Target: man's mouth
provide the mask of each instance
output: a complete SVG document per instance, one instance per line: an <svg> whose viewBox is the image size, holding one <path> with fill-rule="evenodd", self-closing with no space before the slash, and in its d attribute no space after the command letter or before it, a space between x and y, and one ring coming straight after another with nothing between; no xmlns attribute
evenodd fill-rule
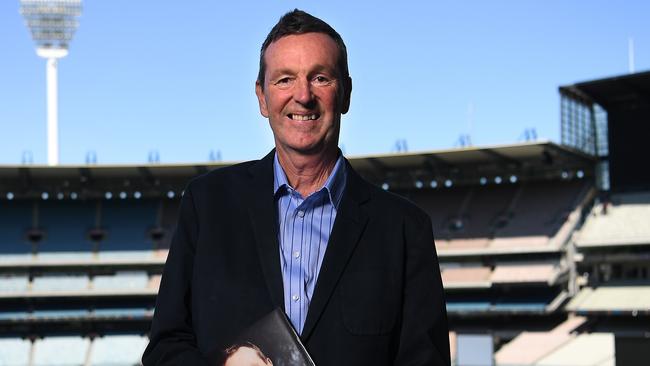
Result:
<svg viewBox="0 0 650 366"><path fill-rule="evenodd" d="M315 120L319 118L321 116L318 114L297 114L291 113L293 114L288 114L288 117L293 120L298 121L302 121Z"/></svg>

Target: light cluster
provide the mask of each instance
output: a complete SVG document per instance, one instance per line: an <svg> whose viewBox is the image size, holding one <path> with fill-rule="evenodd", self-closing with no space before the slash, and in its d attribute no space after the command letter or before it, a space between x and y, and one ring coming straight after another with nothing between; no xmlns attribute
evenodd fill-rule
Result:
<svg viewBox="0 0 650 366"><path fill-rule="evenodd" d="M490 178L487 176L481 176L478 181L479 185L484 186L492 183L496 185L499 185L507 183L514 184L518 183L520 179L517 175L511 174L504 177L500 175L497 175ZM452 188L456 182L450 178L446 179L434 179L429 181L428 187L434 189L438 188L439 186L443 186L446 188ZM566 170L564 170L559 173L559 177L563 180L569 180L574 178L579 179L583 179L586 173L582 170L578 170L574 172ZM422 179L418 179L413 182L415 189L423 189L426 185ZM385 181L381 185L382 190L390 190L395 182ZM467 180L460 182L467 184Z"/></svg>
<svg viewBox="0 0 650 366"><path fill-rule="evenodd" d="M69 43L72 39L76 30L79 25L77 19L81 14L82 8L82 4L81 0L21 0L20 14L22 14L34 40L39 48L67 49Z"/></svg>
<svg viewBox="0 0 650 366"><path fill-rule="evenodd" d="M138 200L143 198L143 193L137 190L132 192L121 191L115 195L113 192L109 191L104 192L101 196L106 200L111 200L119 197L119 199L124 200L131 198ZM45 201L56 198L58 200L62 200L66 199L75 200L79 199L79 193L73 191L68 193L58 192L54 195L51 195L50 192L44 191L37 195L41 200ZM25 198L26 196L17 197L16 193L9 191L4 194L4 197L0 196L0 200L2 198L11 201L17 198ZM173 190L167 190L163 196L171 200L177 198L177 193ZM183 196L184 191L180 191L180 196ZM147 197L151 197L150 193Z"/></svg>

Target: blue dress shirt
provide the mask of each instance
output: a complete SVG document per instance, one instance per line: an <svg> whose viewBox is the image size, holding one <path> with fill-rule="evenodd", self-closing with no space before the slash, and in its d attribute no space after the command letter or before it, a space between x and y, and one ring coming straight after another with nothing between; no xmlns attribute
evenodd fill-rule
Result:
<svg viewBox="0 0 650 366"><path fill-rule="evenodd" d="M339 205L345 187L346 177L345 163L343 158L340 154L333 169L323 187L305 198L289 184L285 173L278 160L276 152L274 160L274 194L279 220L278 232L280 247L280 261L283 279L285 312L299 335L302 331L310 303Z"/></svg>

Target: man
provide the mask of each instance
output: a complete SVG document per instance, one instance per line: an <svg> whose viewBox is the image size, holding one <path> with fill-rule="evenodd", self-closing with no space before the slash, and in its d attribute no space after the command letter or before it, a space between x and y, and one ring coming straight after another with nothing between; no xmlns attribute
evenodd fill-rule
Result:
<svg viewBox="0 0 650 366"><path fill-rule="evenodd" d="M273 366L272 361L263 353L259 347L251 343L246 343L242 344L238 344L227 348L224 352L225 353L224 357L225 359L222 364L224 366Z"/></svg>
<svg viewBox="0 0 650 366"><path fill-rule="evenodd" d="M274 135L275 149L261 160L236 165L211 172L192 181L185 190L178 224L164 271L151 330L151 340L143 357L143 365L206 365L206 354L226 347L239 332L277 307L284 310L317 365L449 365L448 332L444 299L429 217L410 202L370 185L356 174L337 148L341 114L348 112L352 83L348 73L346 48L339 34L323 21L297 9L282 17L265 40L260 54L260 70L255 89L262 115L268 119Z"/></svg>

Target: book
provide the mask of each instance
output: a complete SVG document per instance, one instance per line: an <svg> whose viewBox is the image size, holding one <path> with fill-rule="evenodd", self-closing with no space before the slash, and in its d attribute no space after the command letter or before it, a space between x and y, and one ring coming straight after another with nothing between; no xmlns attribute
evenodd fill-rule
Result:
<svg viewBox="0 0 650 366"><path fill-rule="evenodd" d="M234 341L230 347L222 350L221 365L232 366L316 366L281 308L277 308L243 331Z"/></svg>

